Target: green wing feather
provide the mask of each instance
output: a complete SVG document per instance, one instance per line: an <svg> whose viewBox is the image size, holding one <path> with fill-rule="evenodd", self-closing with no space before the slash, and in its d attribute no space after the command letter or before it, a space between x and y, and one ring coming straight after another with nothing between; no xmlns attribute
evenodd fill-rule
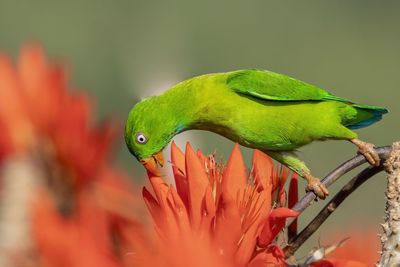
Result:
<svg viewBox="0 0 400 267"><path fill-rule="evenodd" d="M234 91L241 94L248 95L264 100L283 101L307 101L314 100L318 101L325 100L333 100L350 103L351 101L335 96L322 89L307 83L297 80L285 75L263 70L241 70L239 71L231 72L228 77L226 82L229 88Z"/></svg>
<svg viewBox="0 0 400 267"><path fill-rule="evenodd" d="M388 113L388 109L379 106L363 105L359 105L349 100L333 95L322 89L312 85L292 78L285 75L263 70L241 70L239 71L231 72L228 77L226 82L229 88L237 93L251 96L259 99L273 101L320 101L329 100L342 102L352 105L357 111L357 116L346 126L351 129L356 129L368 126L378 121L382 118L382 115Z"/></svg>

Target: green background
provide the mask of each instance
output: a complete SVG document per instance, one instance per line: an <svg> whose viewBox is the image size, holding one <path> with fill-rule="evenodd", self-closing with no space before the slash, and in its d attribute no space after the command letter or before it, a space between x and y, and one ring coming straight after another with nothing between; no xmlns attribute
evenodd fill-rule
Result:
<svg viewBox="0 0 400 267"><path fill-rule="evenodd" d="M389 144L398 139L400 67L400 1L215 1L210 0L196 1L34 1L0 0L0 48L8 53L16 54L23 43L33 39L42 43L50 55L67 63L71 72L73 87L88 91L96 100L99 120L109 117L118 118L122 125L130 109L141 97L159 93L183 79L205 73L247 68L262 68L286 74L327 89L337 95L365 104L381 105L389 108L390 112L383 121L359 132L361 138L379 145ZM371 224L377 232L382 219L384 206L385 175L380 174L351 196L315 235L298 255L303 256L321 239L322 244L327 244L323 234L334 231L345 232L336 236L336 241L347 236L346 229L355 225L362 229ZM348 142L331 141L313 144L301 149L303 157L315 175L322 176L341 162L355 155L356 148ZM227 159L233 143L214 134L202 132L190 132L179 135L178 142L181 146L188 141L208 154L216 150L221 157ZM137 179L144 179L142 168L128 153L121 137L116 163ZM302 224L324 204L321 200L302 216ZM329 190L333 193L351 176L347 177ZM248 165L251 152L243 149Z"/></svg>

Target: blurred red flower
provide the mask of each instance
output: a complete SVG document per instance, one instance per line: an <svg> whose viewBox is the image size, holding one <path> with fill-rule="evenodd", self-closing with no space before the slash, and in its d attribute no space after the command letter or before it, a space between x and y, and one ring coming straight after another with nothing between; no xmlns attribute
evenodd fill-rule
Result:
<svg viewBox="0 0 400 267"><path fill-rule="evenodd" d="M9 253L11 260L22 265L27 265L26 259L33 255L37 266L123 266L128 241L123 238L122 231L130 229L130 242L140 235L139 224L132 218L139 201L134 197L135 193L123 175L110 168L105 160L115 131L110 125L94 126L91 114L91 105L86 94L69 90L66 77L66 72L61 65L48 62L39 45L27 45L22 51L16 67L5 54L0 55L0 167L3 171L2 189L7 192L1 197L0 233L12 228L16 234L14 240L20 236L25 238L17 242L4 245L0 254ZM24 184L32 185L27 192L19 190ZM18 210L19 214L2 215L7 211ZM16 169L28 169L22 176ZM0 263L8 261L0 255ZM31 240L26 239L27 232L31 234ZM18 197L23 200L16 204Z"/></svg>
<svg viewBox="0 0 400 267"><path fill-rule="evenodd" d="M105 171L91 187L75 193L72 200L76 201L73 214L65 215L60 211L47 191L40 191L32 205L32 230L33 238L36 244L38 259L42 266L72 267L101 266L106 267L129 266L131 260L128 254L139 245L145 245L142 227L136 219L138 200L134 197L135 192L128 183L121 181L121 177L110 171Z"/></svg>
<svg viewBox="0 0 400 267"><path fill-rule="evenodd" d="M107 125L100 127L92 127L92 118L88 98L85 94L69 91L65 71L61 65L49 63L44 55L40 45L28 45L22 49L17 67L14 67L10 59L4 54L0 56L0 159L25 150L44 150L49 155L55 158L66 170L71 172L71 177L74 185L92 178L104 161L107 154L114 130L111 126Z"/></svg>

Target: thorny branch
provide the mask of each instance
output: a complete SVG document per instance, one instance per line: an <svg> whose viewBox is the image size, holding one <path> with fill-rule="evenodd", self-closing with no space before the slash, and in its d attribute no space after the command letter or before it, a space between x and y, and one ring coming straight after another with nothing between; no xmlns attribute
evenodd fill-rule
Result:
<svg viewBox="0 0 400 267"><path fill-rule="evenodd" d="M287 258L294 254L297 250L319 227L340 204L349 195L363 183L371 177L382 170L382 166L378 167L369 167L365 169L357 175L347 184L339 192L320 212L306 227L301 233L294 237L284 249ZM340 178L340 177L366 162L365 156L358 155L353 158L343 163L327 175L321 182L327 187L331 185ZM309 192L294 205L292 209L301 212L305 210L312 202L316 197L314 193ZM377 153L382 160L387 159L392 149L390 146L376 148ZM288 220L288 226L292 223L294 219Z"/></svg>

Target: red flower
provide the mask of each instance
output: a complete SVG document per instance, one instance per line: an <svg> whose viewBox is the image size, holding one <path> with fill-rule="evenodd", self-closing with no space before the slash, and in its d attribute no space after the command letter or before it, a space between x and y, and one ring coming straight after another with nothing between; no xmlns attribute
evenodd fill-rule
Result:
<svg viewBox="0 0 400 267"><path fill-rule="evenodd" d="M75 185L93 177L103 162L108 150L113 130L110 126L92 128L91 123L90 104L87 97L82 93L73 93L67 90L68 86L64 69L59 65L49 63L43 53L41 47L34 45L27 45L22 51L17 67L14 67L8 57L0 54L0 160L17 153L23 153L29 151L43 150L49 159L55 158L62 167L69 171Z"/></svg>
<svg viewBox="0 0 400 267"><path fill-rule="evenodd" d="M49 63L38 45L30 45L23 48L16 68L7 56L0 54L0 167L4 176L3 169L16 169L12 163L17 161L17 168L31 170L21 173L9 171L7 176L18 175L18 179L6 178L7 185L2 179L2 190L15 191L7 194L13 196L7 200L2 194L0 211L4 212L3 207L15 205L13 200L20 194L26 194L19 203L17 208L21 216L32 219L25 224L18 223L13 230L17 234L31 231L32 237L28 245L24 246L10 244L7 248L2 250L1 254L9 253L12 259L24 265L25 254L36 255L37 264L43 266L116 266L123 266L126 252L133 246L127 244L133 240L141 240L141 231L133 215L136 205L133 191L124 180L123 176L110 169L105 160L111 140L113 129L109 126L98 127L93 126L90 103L85 94L68 90L65 70L59 65ZM28 183L33 187L19 194L18 188L27 188L15 183L25 182L35 179L38 181ZM130 235L129 241L124 235L127 231ZM6 223L13 223L10 218ZM21 219L7 215L11 218Z"/></svg>
<svg viewBox="0 0 400 267"><path fill-rule="evenodd" d="M134 192L130 185L122 180L116 173L110 170L104 172L92 186L79 191L72 196L75 202L73 214L63 214L48 191L39 192L32 204L31 210L32 214L32 232L36 247L40 266L75 267L97 266L102 267L114 267L129 266L130 259L128 253L137 248L137 244L145 244L142 235L144 231L135 218L138 201L134 197Z"/></svg>
<svg viewBox="0 0 400 267"><path fill-rule="evenodd" d="M164 249L164 266L231 266L264 266L269 263L285 267L284 256L281 249L274 241L281 230L287 217L297 217L297 212L281 206L285 203L283 186L288 172L282 167L280 172L275 171L270 158L258 150L254 150L253 161L253 168L249 179L237 144L225 168L216 163L213 156L205 157L199 150L196 154L188 143L185 155L172 143L171 157L176 185L176 189L166 184L161 177L149 177L155 197L144 187L143 195L154 222Z"/></svg>

